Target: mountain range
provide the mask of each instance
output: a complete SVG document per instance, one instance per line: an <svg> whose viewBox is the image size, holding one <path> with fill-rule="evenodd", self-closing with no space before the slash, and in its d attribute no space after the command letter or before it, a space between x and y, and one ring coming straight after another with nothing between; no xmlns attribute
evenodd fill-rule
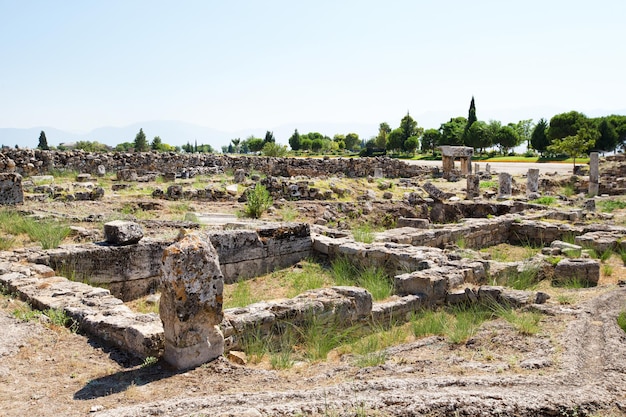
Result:
<svg viewBox="0 0 626 417"><path fill-rule="evenodd" d="M63 143L69 143L79 141L96 141L113 147L118 144L125 142L133 142L135 137L139 130L143 130L149 142L156 136L160 137L163 143L178 146L188 143L209 144L215 149L220 151L222 146L227 146L233 138L245 139L252 135L263 139L267 130L272 131L278 143L286 144L296 128L301 134L315 131L331 137L337 134L358 133L361 138L368 139L377 134L378 124L322 123L310 123L288 124L266 129L247 129L229 132L179 121L149 121L136 123L121 127L101 127L86 133L75 133L50 127L16 128L0 128L0 144L12 147L16 146L33 148L37 147L40 132L44 131L49 146L57 146Z"/></svg>

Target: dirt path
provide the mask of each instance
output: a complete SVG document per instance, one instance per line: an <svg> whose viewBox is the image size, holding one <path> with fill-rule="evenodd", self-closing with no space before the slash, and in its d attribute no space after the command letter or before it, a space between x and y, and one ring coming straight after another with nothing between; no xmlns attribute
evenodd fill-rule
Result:
<svg viewBox="0 0 626 417"><path fill-rule="evenodd" d="M535 368L510 367L502 371L495 371L487 364L463 358L465 346L451 348L435 337L390 349L391 357L384 365L356 370L340 363L318 365L316 369L297 375L248 369L220 360L204 368L188 372L184 378L192 380L200 373L211 376L203 381L214 386L205 386L203 395L188 395L188 387L174 383L181 375L172 376L170 398L126 407L110 407L93 415L100 417L144 416L149 415L187 416L209 415L216 416L259 416L328 415L435 416L454 415L489 416L504 415L527 416L594 415L626 415L626 336L616 323L616 315L626 307L626 289L615 289L573 308L565 309L554 305L542 324L549 329L565 329L561 334L544 335L543 339L553 337L553 362L545 363L537 360ZM517 355L540 360L546 340L522 340L510 334L506 343L518 346ZM497 331L486 329L470 343L484 346L496 338L502 339L503 327ZM216 384L215 375L221 382Z"/></svg>

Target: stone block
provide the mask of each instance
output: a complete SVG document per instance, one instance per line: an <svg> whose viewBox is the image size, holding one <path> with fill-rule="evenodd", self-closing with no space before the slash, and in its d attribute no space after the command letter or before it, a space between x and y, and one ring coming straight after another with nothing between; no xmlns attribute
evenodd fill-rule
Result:
<svg viewBox="0 0 626 417"><path fill-rule="evenodd" d="M181 240L165 249L162 260L161 289L161 299L159 307L159 313L164 329L164 359L177 369L193 368L221 356L224 351L224 337L219 327L223 317L222 307L223 287L223 277L219 265L217 253L208 239L202 239L198 234L187 234Z"/></svg>
<svg viewBox="0 0 626 417"><path fill-rule="evenodd" d="M589 259L562 259L556 266L554 271L553 282L560 283L565 283L572 280L578 280L587 285L594 286L598 283L600 276L600 264L597 260Z"/></svg>
<svg viewBox="0 0 626 417"><path fill-rule="evenodd" d="M0 205L13 205L23 203L24 199L21 174L13 173L0 173Z"/></svg>
<svg viewBox="0 0 626 417"><path fill-rule="evenodd" d="M143 229L139 224L128 221L117 220L115 221L109 222L104 225L104 231L105 241L110 244L120 246L134 244L138 243L143 237Z"/></svg>

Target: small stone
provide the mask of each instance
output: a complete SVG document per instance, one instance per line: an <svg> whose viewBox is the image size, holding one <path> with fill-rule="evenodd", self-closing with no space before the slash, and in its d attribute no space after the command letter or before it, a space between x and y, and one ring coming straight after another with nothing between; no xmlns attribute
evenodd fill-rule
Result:
<svg viewBox="0 0 626 417"><path fill-rule="evenodd" d="M111 244L120 246L138 243L143 237L143 231L140 225L134 222L117 220L105 224L104 229L105 241Z"/></svg>
<svg viewBox="0 0 626 417"><path fill-rule="evenodd" d="M245 352L239 351L229 351L227 357L230 362L240 365L246 365L247 363L247 356Z"/></svg>
<svg viewBox="0 0 626 417"><path fill-rule="evenodd" d="M100 405L95 405L91 407L89 411L91 413L95 413L104 410L104 406Z"/></svg>

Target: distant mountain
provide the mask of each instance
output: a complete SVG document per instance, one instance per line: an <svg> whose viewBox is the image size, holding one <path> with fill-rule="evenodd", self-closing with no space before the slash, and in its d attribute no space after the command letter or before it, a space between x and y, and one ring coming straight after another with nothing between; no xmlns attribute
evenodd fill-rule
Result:
<svg viewBox="0 0 626 417"><path fill-rule="evenodd" d="M267 130L272 131L277 141L282 144L286 144L296 128L301 134L315 131L331 137L338 133L345 134L353 132L359 134L361 138L367 139L377 134L378 124L320 123L310 123L290 124L269 128L245 129L229 132L179 121L145 121L122 127L103 127L95 129L87 133L76 133L59 130L51 127L37 127L25 129L7 128L0 128L0 144L12 147L15 146L35 148L38 144L38 140L41 130L45 131L49 146L57 146L62 143L74 142L83 140L96 141L112 146L125 142L132 142L141 128L150 142L155 136L159 136L163 142L177 147L188 143L209 144L219 152L222 146L227 146L233 138L245 139L252 135L263 138Z"/></svg>

